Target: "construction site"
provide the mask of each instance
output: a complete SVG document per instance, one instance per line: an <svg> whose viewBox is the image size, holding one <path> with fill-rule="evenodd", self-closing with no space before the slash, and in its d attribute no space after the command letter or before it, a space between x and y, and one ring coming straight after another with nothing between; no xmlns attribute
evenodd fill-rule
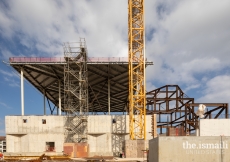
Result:
<svg viewBox="0 0 230 162"><path fill-rule="evenodd" d="M230 151L228 147L230 140L228 101L224 103L197 103L194 98L188 97L178 85L164 85L156 89L146 89L146 68L155 64L146 58L145 49L144 0L128 0L128 57L91 57L87 50L86 39L80 37L78 42L69 42L63 43L63 57L10 57L8 63L21 77L21 114L5 117L6 146L7 150L4 154L4 160L32 160L36 161L49 160L56 160L109 161L138 161L161 162L208 161L230 161ZM24 104L24 80L26 80L42 94L44 99L43 115L25 115ZM47 112L46 102L51 110Z"/></svg>

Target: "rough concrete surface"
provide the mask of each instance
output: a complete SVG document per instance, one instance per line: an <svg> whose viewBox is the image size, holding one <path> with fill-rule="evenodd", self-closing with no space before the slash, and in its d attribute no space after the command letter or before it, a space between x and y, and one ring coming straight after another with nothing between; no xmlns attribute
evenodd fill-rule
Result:
<svg viewBox="0 0 230 162"><path fill-rule="evenodd" d="M200 125L199 123L200 127L200 136L230 136L230 131L229 127L230 123L230 119L200 119Z"/></svg>
<svg viewBox="0 0 230 162"><path fill-rule="evenodd" d="M5 116L6 134L7 152L12 153L25 153L46 152L46 142L55 142L55 152L62 152L64 143L64 134L65 130L64 128L65 120L65 116L38 116L33 115L29 116ZM89 115L88 118L88 135L87 135L89 147L89 156L118 156L125 151L124 145L124 141L129 139L129 115ZM146 119L147 131L147 139L151 139L151 115L147 115ZM45 120L47 122L45 124L41 121Z"/></svg>
<svg viewBox="0 0 230 162"><path fill-rule="evenodd" d="M46 142L55 142L55 151L58 152L62 152L63 150L64 136L64 118L61 116L6 116L5 118L6 132L6 136L7 152L11 152L13 153L22 152L26 153L33 152L45 152L47 148L46 147Z"/></svg>
<svg viewBox="0 0 230 162"><path fill-rule="evenodd" d="M149 141L149 161L152 162L207 162L226 162L230 161L230 151L229 147L230 141L230 137L219 137L209 136L203 137L182 136L180 137L158 137L153 139Z"/></svg>

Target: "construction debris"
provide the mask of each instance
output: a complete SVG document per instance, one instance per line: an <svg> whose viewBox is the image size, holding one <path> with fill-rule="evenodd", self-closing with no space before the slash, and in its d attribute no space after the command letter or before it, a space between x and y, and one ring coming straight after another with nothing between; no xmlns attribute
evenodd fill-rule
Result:
<svg viewBox="0 0 230 162"><path fill-rule="evenodd" d="M50 160L54 161L55 160L59 161L62 160L60 161L65 160L71 160L71 158L67 155L63 154L65 155L56 155L50 156L43 154L40 156L20 156L8 155L4 156L4 161L23 161L36 162L40 162L44 160Z"/></svg>

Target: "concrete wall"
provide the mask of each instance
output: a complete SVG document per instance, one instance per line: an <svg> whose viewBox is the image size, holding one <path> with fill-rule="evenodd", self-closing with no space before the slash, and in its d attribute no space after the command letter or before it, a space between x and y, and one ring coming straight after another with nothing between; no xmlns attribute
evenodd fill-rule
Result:
<svg viewBox="0 0 230 162"><path fill-rule="evenodd" d="M230 161L230 151L229 147L230 141L230 137L198 137L186 136L183 136L179 137L158 137L153 139L149 141L149 161L152 162L207 162L212 162L210 161L217 162L225 162Z"/></svg>
<svg viewBox="0 0 230 162"><path fill-rule="evenodd" d="M94 116L89 116L88 121L88 140L90 152L89 155L92 156L96 155L115 156L119 156L119 153L121 153L125 150L124 146L124 142L125 140L129 140L129 116L127 115L96 115ZM152 139L151 133L151 116L147 114L147 127L146 125L147 131L147 139ZM116 123L112 123L113 119L115 119Z"/></svg>
<svg viewBox="0 0 230 162"><path fill-rule="evenodd" d="M149 147L149 141L147 140L127 140L123 143L125 143L125 157L128 158L146 158L146 152Z"/></svg>
<svg viewBox="0 0 230 162"><path fill-rule="evenodd" d="M90 152L89 155L92 156L96 155L115 156L119 156L119 153L121 153L125 150L124 146L124 142L125 140L129 140L129 116L127 115L96 115L94 116L89 116L88 121L88 140ZM151 133L151 116L147 114L147 120L146 118L147 124L147 139L152 139ZM115 119L116 123L112 123L113 119Z"/></svg>
<svg viewBox="0 0 230 162"><path fill-rule="evenodd" d="M61 116L6 116L5 118L6 130L6 134L7 148L8 148L7 152L42 152L46 151L46 142L55 142L55 151L58 152L62 152L63 150L64 136L64 118ZM47 121L44 125L42 122L43 119ZM25 118L28 121L24 122Z"/></svg>
<svg viewBox="0 0 230 162"><path fill-rule="evenodd" d="M230 123L230 119L200 119L200 136L230 136L230 131L229 127Z"/></svg>
<svg viewBox="0 0 230 162"><path fill-rule="evenodd" d="M41 152L45 151L46 145L45 147L46 142L55 142L56 152L63 152L64 134L64 123L65 119L64 116L6 116L5 120L6 126L6 136L8 152ZM129 139L129 115L92 115L88 117L88 136L89 152L89 156L100 155L113 156L119 156L119 152L120 153L124 151L124 141ZM152 139L151 133L151 117L149 114L146 119L147 123L147 139ZM46 124L42 124L42 119L46 119ZM26 123L23 122L23 119L27 119ZM113 123L113 118L117 122Z"/></svg>

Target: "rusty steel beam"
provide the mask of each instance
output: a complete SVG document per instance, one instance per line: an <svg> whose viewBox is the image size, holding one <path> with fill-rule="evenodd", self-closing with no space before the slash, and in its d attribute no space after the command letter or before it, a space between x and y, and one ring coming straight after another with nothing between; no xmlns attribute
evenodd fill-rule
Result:
<svg viewBox="0 0 230 162"><path fill-rule="evenodd" d="M187 104L188 106L192 106L197 107L201 104L205 105L207 107L213 107L222 106L226 106L229 104L227 103L194 103L192 104Z"/></svg>
<svg viewBox="0 0 230 162"><path fill-rule="evenodd" d="M201 104L203 104L207 107L211 107L213 108L203 114L206 116L203 118L210 118L213 116L214 119L218 118L221 114L226 116L224 117L228 119L228 104L226 103L194 103L194 98L191 98L186 95L181 89L178 85L166 85L164 86L159 88L152 91L146 93L146 101L147 101L146 105L150 105L154 106L151 108L147 108L146 112L149 114L153 113L159 115L158 128L160 128L161 133L162 132L162 128L168 128L169 126L174 127L183 126L185 131L188 129L190 131L194 130L199 127L198 122L198 118L199 118L196 114L195 109L196 111L195 107L197 107ZM162 115L169 115L169 118L167 118L167 121L161 121ZM171 107L171 103L175 104L175 106ZM157 97L160 96L159 98Z"/></svg>

